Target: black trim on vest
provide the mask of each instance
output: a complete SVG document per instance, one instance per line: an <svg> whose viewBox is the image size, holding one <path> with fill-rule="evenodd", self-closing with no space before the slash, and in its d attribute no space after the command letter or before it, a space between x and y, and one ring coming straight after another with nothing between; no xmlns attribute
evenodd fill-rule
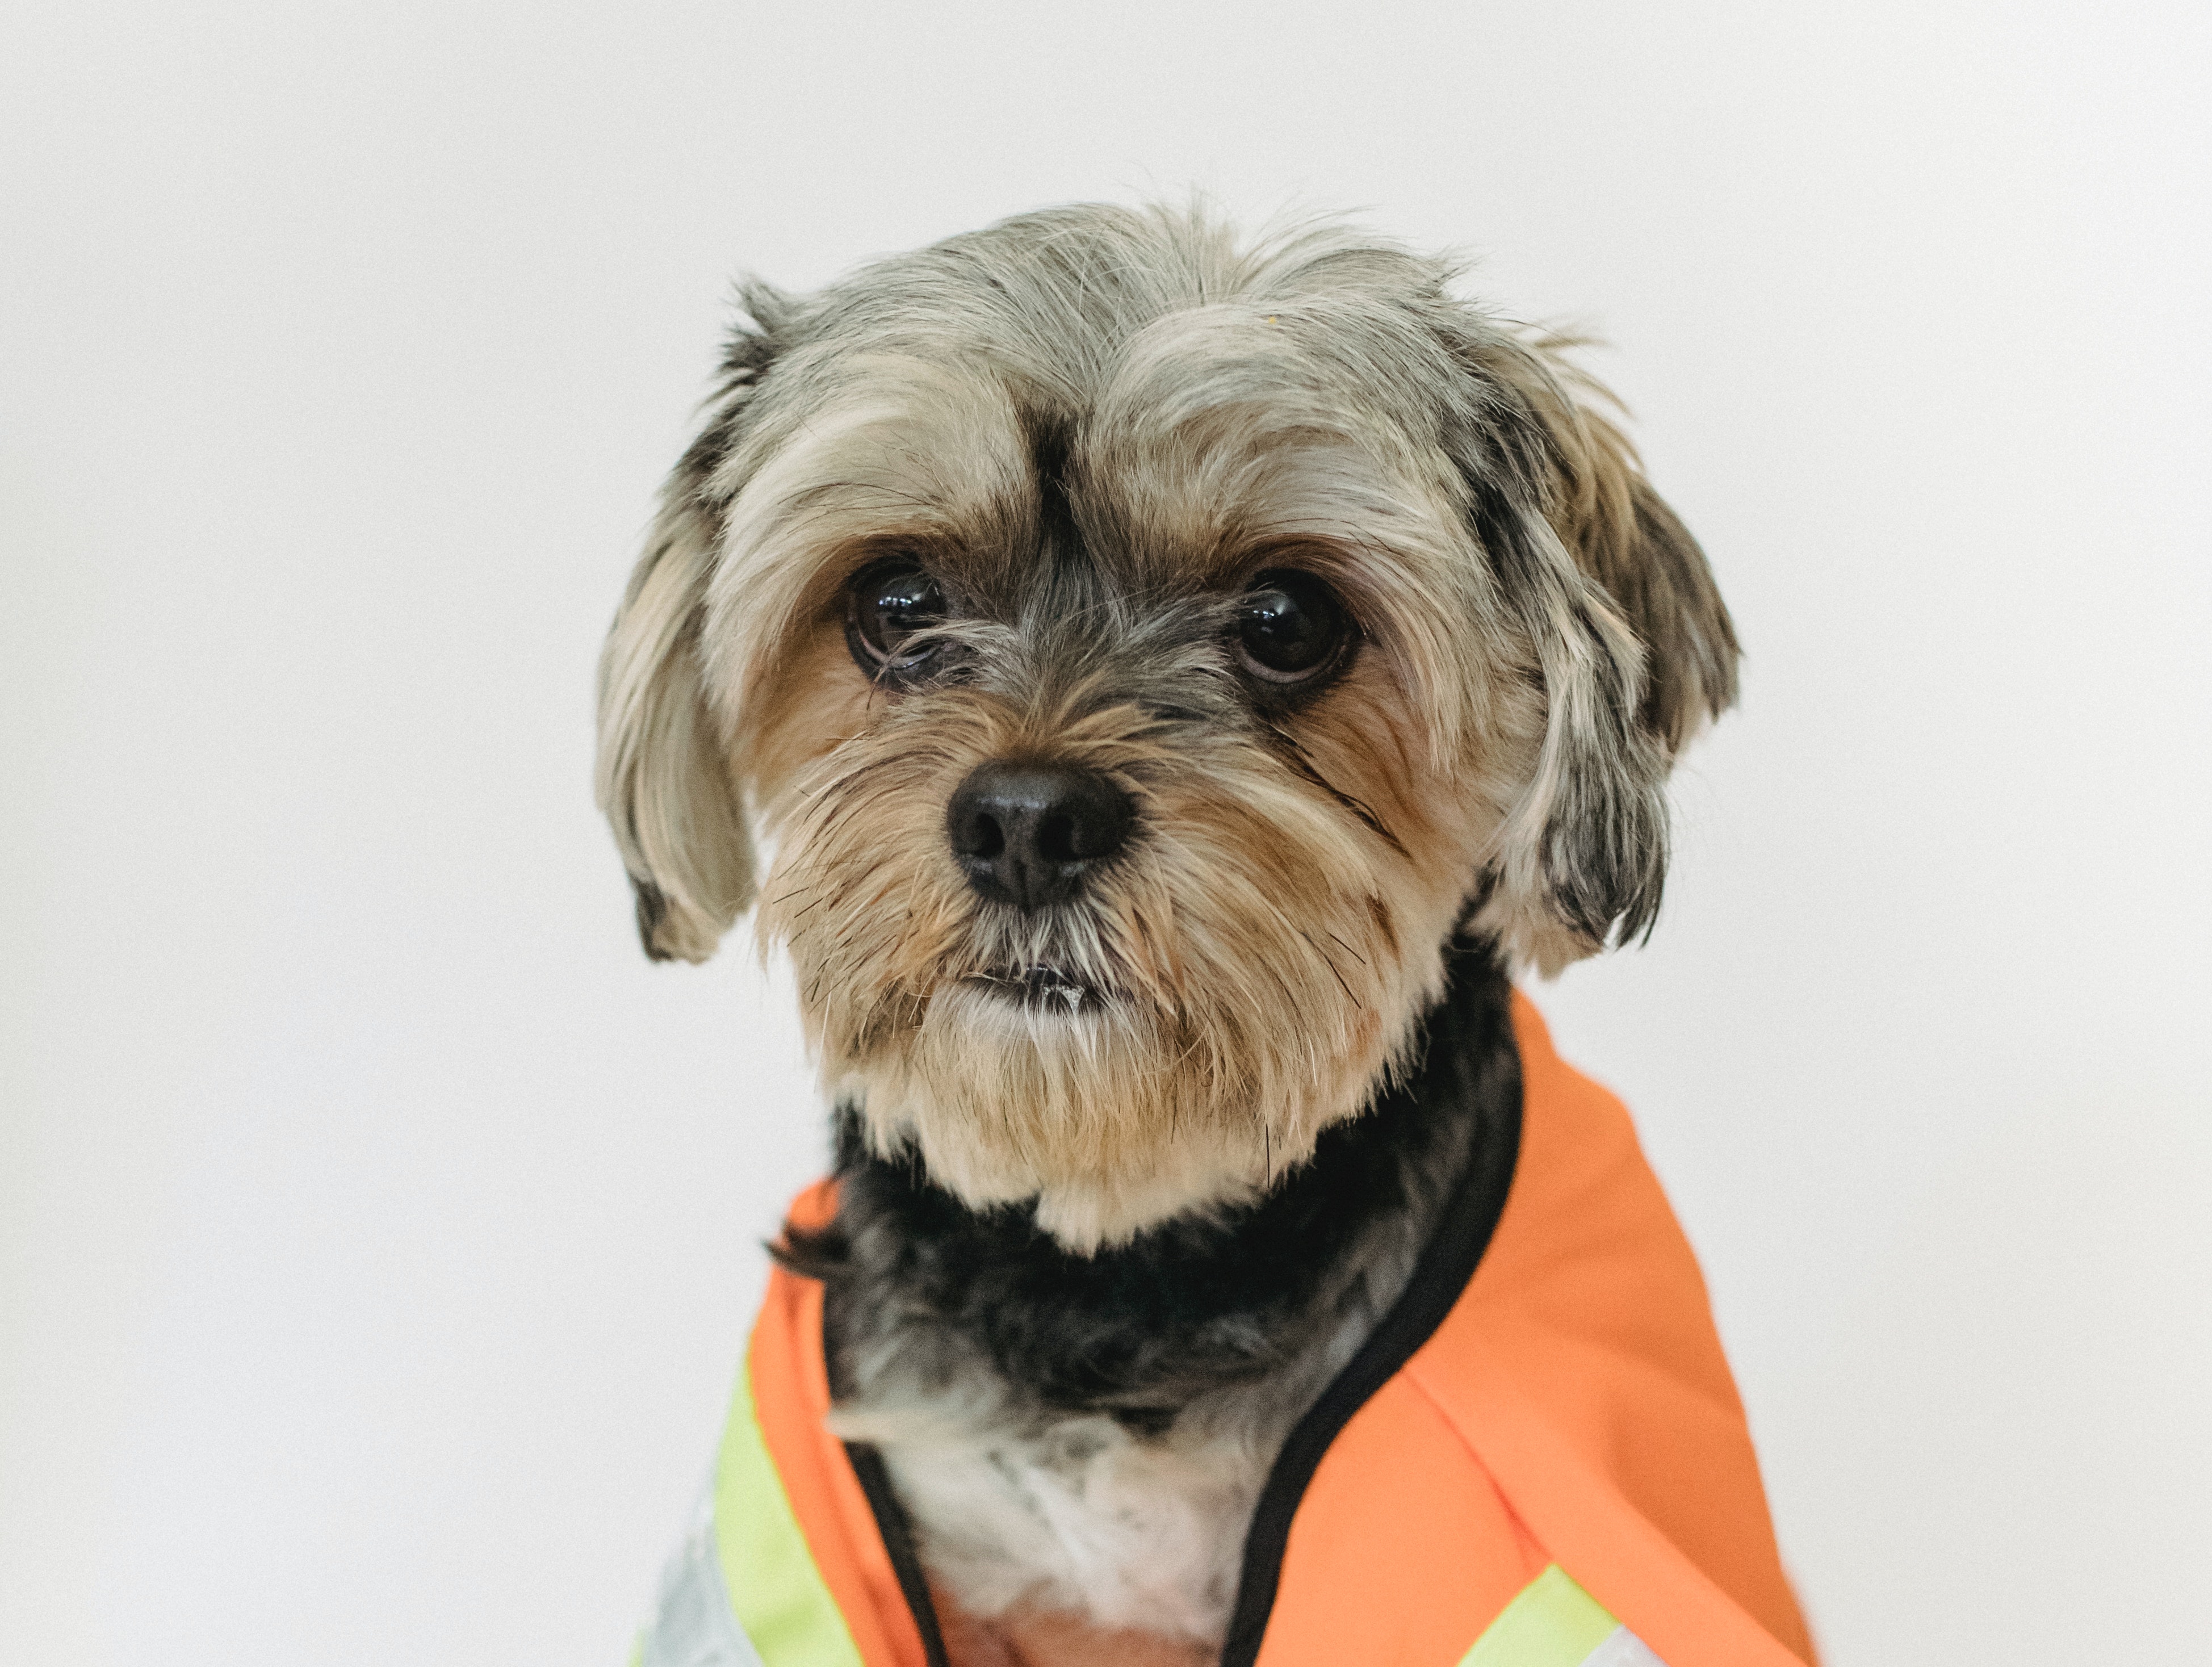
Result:
<svg viewBox="0 0 2212 1667"><path fill-rule="evenodd" d="M1494 1232L1517 1167L1524 1085L1507 1009L1500 1003L1495 1017L1504 1031L1500 1055L1512 1078L1496 1092L1497 1115L1483 1117L1443 1218L1400 1295L1366 1341L1289 1433L1262 1488L1248 1533L1237 1600L1226 1633L1219 1667L1251 1667L1261 1648L1275 1601L1292 1518L1322 1459L1346 1424L1433 1335L1472 1279ZM1432 1050L1420 1075L1459 1067L1484 1051L1457 1047ZM1424 1081L1398 1090L1430 1097L1442 1086ZM1482 1103L1475 1084L1462 1081L1447 1086Z"/></svg>
<svg viewBox="0 0 2212 1667"><path fill-rule="evenodd" d="M918 1629L928 1667L950 1667L929 1589L914 1542L909 1519L896 1494L881 1454L871 1445L847 1442L843 1446L870 1506L901 1589Z"/></svg>

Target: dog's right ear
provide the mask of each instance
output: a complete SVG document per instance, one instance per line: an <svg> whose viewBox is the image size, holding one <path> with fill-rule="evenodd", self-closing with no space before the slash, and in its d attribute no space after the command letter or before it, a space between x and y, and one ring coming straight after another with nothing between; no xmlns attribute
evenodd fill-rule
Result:
<svg viewBox="0 0 2212 1667"><path fill-rule="evenodd" d="M732 775L730 743L708 697L700 645L708 581L714 569L728 484L715 479L716 466L737 445L760 376L775 356L774 319L782 298L756 286L744 292L746 307L763 328L739 330L725 359L722 391L706 429L677 467L605 645L599 666L596 800L611 824L635 891L639 934L651 958L705 961L755 895L755 862L741 783Z"/></svg>

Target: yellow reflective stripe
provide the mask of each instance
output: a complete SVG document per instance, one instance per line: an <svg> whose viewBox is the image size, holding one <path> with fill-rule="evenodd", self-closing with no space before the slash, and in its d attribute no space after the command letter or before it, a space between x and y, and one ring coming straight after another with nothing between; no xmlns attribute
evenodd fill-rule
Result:
<svg viewBox="0 0 2212 1667"><path fill-rule="evenodd" d="M751 1359L749 1348L724 1432L714 1486L714 1530L721 1572L734 1615L767 1667L864 1667L848 1628L812 1559L761 1431L750 1386Z"/></svg>
<svg viewBox="0 0 2212 1667"><path fill-rule="evenodd" d="M1557 1564L1552 1564L1512 1599L1460 1663L1460 1667L1579 1667L1618 1630L1620 1624Z"/></svg>

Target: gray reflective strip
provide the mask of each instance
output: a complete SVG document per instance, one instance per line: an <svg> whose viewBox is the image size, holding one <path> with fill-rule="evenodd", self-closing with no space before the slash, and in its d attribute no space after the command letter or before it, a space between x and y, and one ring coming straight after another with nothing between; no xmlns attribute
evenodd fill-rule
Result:
<svg viewBox="0 0 2212 1667"><path fill-rule="evenodd" d="M640 1667L763 1667L761 1657L738 1622L724 1583L714 1529L711 1483L694 1515L690 1531L664 1571L655 1616L641 1640Z"/></svg>
<svg viewBox="0 0 2212 1667"><path fill-rule="evenodd" d="M1666 1667L1660 1658L1632 1632L1624 1626L1619 1627L1584 1658L1582 1667Z"/></svg>

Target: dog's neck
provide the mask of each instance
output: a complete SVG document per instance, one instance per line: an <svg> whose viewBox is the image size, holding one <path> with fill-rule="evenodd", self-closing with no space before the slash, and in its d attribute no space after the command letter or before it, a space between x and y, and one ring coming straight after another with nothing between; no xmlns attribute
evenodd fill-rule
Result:
<svg viewBox="0 0 2212 1667"><path fill-rule="evenodd" d="M842 1107L836 1125L837 1217L825 1232L792 1235L780 1253L795 1269L825 1281L833 1386L840 1396L865 1387L871 1363L895 1337L934 1357L947 1378L985 1362L1017 1399L1041 1412L1105 1413L1132 1431L1157 1434L1210 1392L1268 1380L1309 1351L1316 1333L1334 1332L1346 1304L1377 1311L1393 1299L1466 1165L1474 1127L1491 1098L1499 1050L1510 1054L1506 981L1486 946L1451 950L1446 993L1425 1020L1425 1035L1407 1080L1379 1094L1370 1110L1323 1133L1313 1157L1258 1201L1167 1221L1121 1246L1083 1256L1063 1249L1017 1207L976 1212L933 1183L916 1157L890 1160L869 1152L855 1111Z"/></svg>

